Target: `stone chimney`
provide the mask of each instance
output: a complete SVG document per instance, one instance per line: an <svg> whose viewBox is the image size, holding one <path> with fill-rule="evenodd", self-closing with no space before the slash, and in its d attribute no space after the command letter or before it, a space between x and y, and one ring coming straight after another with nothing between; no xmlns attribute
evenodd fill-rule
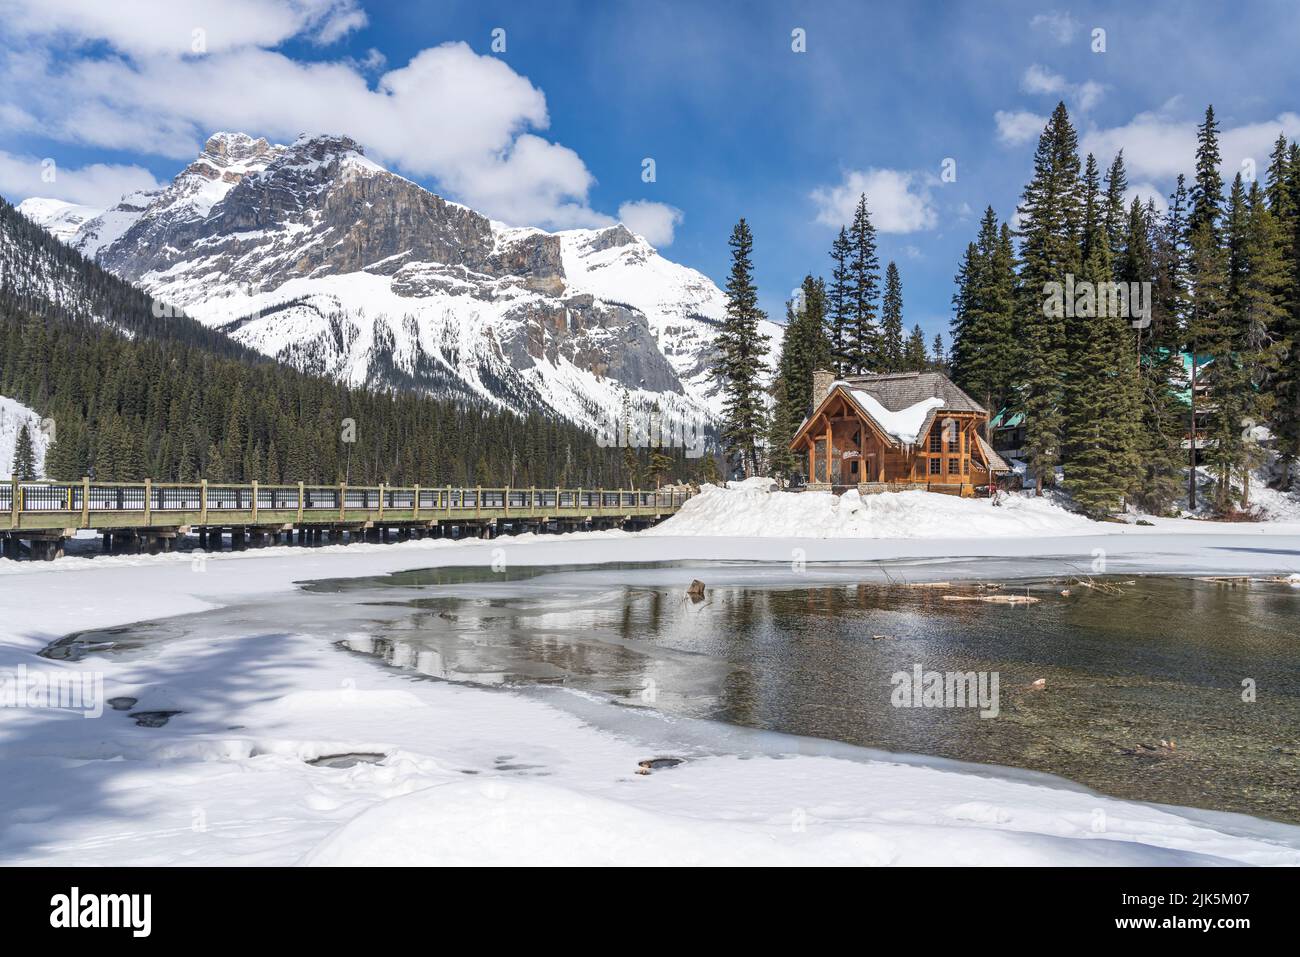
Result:
<svg viewBox="0 0 1300 957"><path fill-rule="evenodd" d="M823 369L815 369L812 376L812 406L815 411L828 396L834 377L831 372Z"/></svg>

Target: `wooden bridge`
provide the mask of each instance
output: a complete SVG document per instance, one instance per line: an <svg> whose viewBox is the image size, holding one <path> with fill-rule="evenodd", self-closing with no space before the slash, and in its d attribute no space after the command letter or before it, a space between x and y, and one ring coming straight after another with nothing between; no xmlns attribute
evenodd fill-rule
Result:
<svg viewBox="0 0 1300 957"><path fill-rule="evenodd" d="M64 541L85 528L101 533L105 552L171 551L178 536L197 534L199 548L217 552L228 537L231 549L278 543L320 544L430 537L493 537L497 534L621 527L644 528L679 509L691 492L674 490L616 490L600 489L313 485L210 484L206 481L186 483L100 483L86 479L76 482L0 482L0 555L19 558L26 540L31 558L51 559L62 556Z"/></svg>

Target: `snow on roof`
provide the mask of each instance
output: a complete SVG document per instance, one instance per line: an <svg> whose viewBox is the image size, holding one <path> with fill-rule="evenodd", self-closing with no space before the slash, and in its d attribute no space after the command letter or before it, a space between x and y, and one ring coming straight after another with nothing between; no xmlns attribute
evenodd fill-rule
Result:
<svg viewBox="0 0 1300 957"><path fill-rule="evenodd" d="M901 443L910 445L916 443L932 411L945 406L945 399L938 397L927 398L895 411L889 410L876 398L867 391L853 387L850 383L841 381L833 384L832 388L841 387L850 394L853 399L875 422L883 431Z"/></svg>

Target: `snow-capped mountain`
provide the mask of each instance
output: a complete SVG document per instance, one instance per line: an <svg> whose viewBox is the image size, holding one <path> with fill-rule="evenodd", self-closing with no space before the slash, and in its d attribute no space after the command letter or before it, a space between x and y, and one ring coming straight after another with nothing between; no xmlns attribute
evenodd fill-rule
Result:
<svg viewBox="0 0 1300 957"><path fill-rule="evenodd" d="M66 241L110 270L243 343L299 367L363 384L480 396L516 409L547 408L579 423L607 422L626 400L636 410L657 406L672 422L710 420L718 413L718 394L708 375L710 354L724 308L724 295L705 275L666 259L623 226L558 232L506 227L464 206L446 200L370 161L357 143L345 136L312 135L284 147L237 132L211 136L202 154L161 191L127 196L114 209L86 219ZM31 218L39 222L46 209L32 200ZM769 325L774 350L780 328Z"/></svg>
<svg viewBox="0 0 1300 957"><path fill-rule="evenodd" d="M95 207L76 204L56 199L34 197L25 200L16 207L20 213L42 226L58 239L66 243L70 243L84 224L89 220L101 215L104 211Z"/></svg>

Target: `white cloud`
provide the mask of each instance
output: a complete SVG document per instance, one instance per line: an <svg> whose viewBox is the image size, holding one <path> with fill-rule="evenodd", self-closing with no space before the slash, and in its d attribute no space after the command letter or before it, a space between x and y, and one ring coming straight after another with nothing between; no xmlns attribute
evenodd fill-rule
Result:
<svg viewBox="0 0 1300 957"><path fill-rule="evenodd" d="M1096 81L1088 80L1077 84L1067 81L1062 75L1055 73L1040 65L1035 64L1027 68L1021 79L1021 89L1026 93L1070 99L1080 112L1087 112L1099 103L1104 95L1105 87Z"/></svg>
<svg viewBox="0 0 1300 957"><path fill-rule="evenodd" d="M1118 127L1090 129L1081 136L1081 151L1093 153L1100 158L1110 157L1123 148L1126 169L1130 177L1155 181L1172 179L1180 173L1191 174L1194 168L1198 119L1174 119L1166 110L1161 112L1138 114L1128 123ZM1231 179L1246 160L1253 160L1260 175L1267 165L1269 154L1280 132L1290 139L1300 136L1300 114L1288 112L1268 121L1221 127L1220 135L1221 168L1226 178Z"/></svg>
<svg viewBox="0 0 1300 957"><path fill-rule="evenodd" d="M908 233L933 228L937 221L928 185L919 174L902 170L872 168L862 171L852 170L846 172L840 185L816 188L810 195L817 209L816 222L835 227L849 224L860 196L865 193L872 223L879 233Z"/></svg>
<svg viewBox="0 0 1300 957"><path fill-rule="evenodd" d="M1066 45L1070 43L1079 30L1080 24L1067 12L1050 12L1036 15L1030 20L1031 28L1045 34L1058 45Z"/></svg>
<svg viewBox="0 0 1300 957"><path fill-rule="evenodd" d="M682 211L667 204L646 200L624 202L618 209L618 218L634 233L642 237L653 246L660 247L668 246L673 242L675 228L684 218Z"/></svg>
<svg viewBox="0 0 1300 957"><path fill-rule="evenodd" d="M0 150L0 193L15 201L32 196L55 198L78 204L104 208L114 205L125 194L136 190L155 189L160 185L148 170L132 165L93 164L77 168L64 168L46 162L47 158L19 156Z"/></svg>
<svg viewBox="0 0 1300 957"><path fill-rule="evenodd" d="M147 0L34 0L5 2L7 27L21 36L50 36L77 44L102 41L129 55L182 57L199 52L214 54L244 47L273 47L293 37L304 36L316 43L329 44L366 25L367 19L355 0L168 0L164 4ZM201 39L203 50L195 50L195 39Z"/></svg>
<svg viewBox="0 0 1300 957"><path fill-rule="evenodd" d="M1065 93L1068 88L1064 77L1059 74L1053 73L1043 66L1035 64L1027 68L1021 79L1021 88L1026 92L1034 94L1046 94L1057 95Z"/></svg>
<svg viewBox="0 0 1300 957"><path fill-rule="evenodd" d="M1041 134L1049 118L1027 111L996 111L995 119L999 141L1007 145L1019 145L1035 139Z"/></svg>
<svg viewBox="0 0 1300 957"><path fill-rule="evenodd" d="M1073 92L1075 101L1080 111L1085 112L1089 111L1102 99L1105 89L1103 85L1095 81L1089 80L1075 86Z"/></svg>
<svg viewBox="0 0 1300 957"><path fill-rule="evenodd" d="M383 60L298 61L270 47L292 36L325 43L364 23L364 14L353 0L296 0L282 5L263 0L235 0L234 4L180 0L149 22L143 3L103 4L65 0L8 0L15 12L0 30L23 34L26 44L4 43L0 55L0 130L35 130L53 140L189 160L214 130L238 130L284 142L312 129L344 132L358 140L375 159L406 174L435 180L436 188L500 221L557 228L608 224L612 218L591 208L588 197L595 180L578 153L541 135L550 122L544 93L498 57L478 55L465 43L448 43L418 52L407 63L367 80ZM211 22L206 56L175 55L168 36L206 18ZM68 35L77 40L99 39L118 51L66 61Z"/></svg>
<svg viewBox="0 0 1300 957"><path fill-rule="evenodd" d="M1160 190L1155 184L1145 181L1136 183L1131 183L1125 191L1124 200L1127 207L1135 197L1144 205L1150 200L1154 200L1157 211L1162 213L1167 209L1168 203L1164 191Z"/></svg>

